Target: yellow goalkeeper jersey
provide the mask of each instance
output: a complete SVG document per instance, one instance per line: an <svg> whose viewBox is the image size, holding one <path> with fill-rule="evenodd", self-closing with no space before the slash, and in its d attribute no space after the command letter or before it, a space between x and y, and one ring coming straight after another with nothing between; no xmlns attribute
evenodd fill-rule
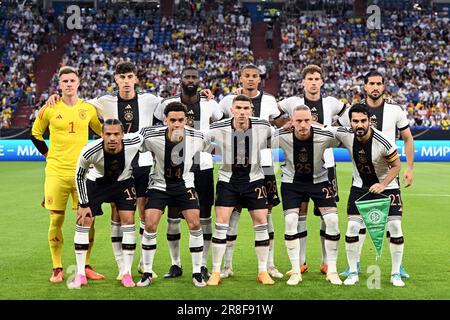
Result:
<svg viewBox="0 0 450 320"><path fill-rule="evenodd" d="M99 121L95 107L80 98L74 106L70 107L64 103L61 98L53 107L47 106L41 108L32 128L32 135L37 139L43 141L43 136L47 128L49 129L49 150L47 156L46 175L69 176L74 176L79 155L83 147L87 144L88 140L89 126L97 135L101 135L101 124Z"/></svg>

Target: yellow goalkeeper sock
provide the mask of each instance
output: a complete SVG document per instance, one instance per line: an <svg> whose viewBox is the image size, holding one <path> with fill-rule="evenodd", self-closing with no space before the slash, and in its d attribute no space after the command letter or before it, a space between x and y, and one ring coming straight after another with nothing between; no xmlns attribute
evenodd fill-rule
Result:
<svg viewBox="0 0 450 320"><path fill-rule="evenodd" d="M62 226L65 218L65 214L58 214L50 213L50 224L48 232L48 240L51 254L52 258L53 268L62 268L62 257L63 237L63 233Z"/></svg>

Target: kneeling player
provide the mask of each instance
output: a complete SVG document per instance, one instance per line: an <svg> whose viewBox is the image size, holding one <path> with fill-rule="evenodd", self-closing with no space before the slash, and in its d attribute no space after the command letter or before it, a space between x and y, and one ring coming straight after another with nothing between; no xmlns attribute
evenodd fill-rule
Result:
<svg viewBox="0 0 450 320"><path fill-rule="evenodd" d="M77 264L77 274L72 282L68 284L69 289L79 288L87 283L85 272L85 259L89 243L89 230L96 216L102 214L101 205L106 202L114 202L118 208L123 232L122 247L124 254L124 268L121 282L126 287L135 287L131 274L131 268L135 252L136 242L134 216L136 205L136 195L134 187L134 182L131 175L131 164L133 159L139 151L144 138L138 133L124 135L122 123L116 119L109 119L104 122L102 130L102 138L90 143L84 147L79 157L76 174L77 189L79 194L79 205L76 229L74 241Z"/></svg>

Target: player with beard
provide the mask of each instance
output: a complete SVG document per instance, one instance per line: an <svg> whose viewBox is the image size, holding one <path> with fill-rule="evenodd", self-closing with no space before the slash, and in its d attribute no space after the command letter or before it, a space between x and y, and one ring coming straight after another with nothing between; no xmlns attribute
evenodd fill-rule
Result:
<svg viewBox="0 0 450 320"><path fill-rule="evenodd" d="M208 100L198 92L200 84L200 80L199 71L194 67L189 66L183 69L180 80L181 84L181 93L177 95L164 99L158 106L155 112L155 118L162 122L165 121L164 110L167 105L173 102L182 102L187 108L187 126L204 132L208 130L210 123L221 119L223 115L219 108L219 106L215 100ZM200 218L204 240L201 273L205 280L210 276L207 267L207 262L212 235L211 218L211 209L214 203L214 194L213 163L211 154L203 152L196 155L194 164L191 170L194 174L195 188L198 194L200 206ZM180 257L180 249L179 244L181 236L180 221L180 214L177 208L169 207L167 231L167 237L172 264L164 278L174 278L182 275L182 269Z"/></svg>
<svg viewBox="0 0 450 320"><path fill-rule="evenodd" d="M407 118L407 112L403 107L389 99L384 97L385 88L383 75L376 71L369 71L364 78L364 90L366 94L366 99L361 102L368 108L371 126L383 132L391 141L395 141L397 136L398 131L404 143L405 152L406 154L407 166L403 176L403 182L406 188L412 185L413 179L414 151L414 142ZM363 245L365 240L366 230L363 223L359 236L359 257L361 254ZM338 120L339 124L345 126L351 125L348 110ZM402 278L409 278L409 275L401 265L400 267L400 274ZM340 275L348 276L349 268L348 268ZM358 272L360 272L359 259L358 260ZM387 237L389 238L390 234L388 230Z"/></svg>
<svg viewBox="0 0 450 320"><path fill-rule="evenodd" d="M280 127L283 123L284 119L281 117L281 113L277 106L276 98L267 92L257 90L261 81L260 72L257 66L250 64L241 68L240 75L240 81L243 87L238 89L239 93L245 95L251 99L253 107L252 116L269 121L273 126ZM283 274L279 272L274 263L274 230L271 213L272 208L280 203L273 166L272 153L271 149L261 150L261 163L264 171L267 194L268 206L268 229L270 241L269 250L269 258L267 262L267 269L269 274L273 277L278 278L282 278ZM235 244L237 237L237 229L241 208L235 208L230 218L229 227L227 234L227 244L224 259L224 265L221 271L221 277L226 278L233 275L232 260ZM223 113L226 118L230 118L233 116L231 110L233 100L238 93L225 96L219 104Z"/></svg>
<svg viewBox="0 0 450 320"><path fill-rule="evenodd" d="M380 198L375 194L381 194L391 199L388 216L387 227L391 235L389 246L392 262L390 282L397 287L405 286L400 274L400 269L404 248L404 241L401 222L403 213L401 195L397 177L401 168L397 147L384 133L370 125L370 114L367 107L363 104L355 104L350 108L348 115L350 119L351 128L340 127L331 129L335 136L350 153L353 164L352 184L347 204L348 224L345 238L349 273L343 285L355 285L359 280L357 265L360 256L358 242L362 219L355 202L363 197L367 200Z"/></svg>
<svg viewBox="0 0 450 320"><path fill-rule="evenodd" d="M279 101L279 106L282 111L291 118L296 107L301 105L305 105L309 107L311 111L313 121L321 125L331 126L334 120L343 114L346 108L345 104L332 96L323 97L321 93L321 89L323 85L323 73L321 68L316 65L307 65L302 72L303 77L302 84L304 91L304 97L295 96ZM299 215L298 232L300 235L300 267L302 274L308 270L306 262L306 245L307 233L306 222L308 202L304 202L302 206L301 214ZM325 166L328 170L328 178L334 189L336 202L339 202L336 172L336 167L332 149L330 148L324 151ZM320 270L323 274L327 274L328 268L325 244L326 225L317 207L314 207L314 214L321 217L320 232L320 236L322 248L322 261L320 266ZM286 274L291 275L292 270ZM284 126L289 126L289 123Z"/></svg>

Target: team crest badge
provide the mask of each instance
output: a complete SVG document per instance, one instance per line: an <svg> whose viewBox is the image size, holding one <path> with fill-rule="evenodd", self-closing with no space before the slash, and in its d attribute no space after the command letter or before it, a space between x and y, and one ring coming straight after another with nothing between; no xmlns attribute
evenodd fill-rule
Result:
<svg viewBox="0 0 450 320"><path fill-rule="evenodd" d="M318 120L318 113L316 108L314 106L311 110L312 118L313 121L317 122Z"/></svg>
<svg viewBox="0 0 450 320"><path fill-rule="evenodd" d="M133 120L134 116L133 112L130 110L126 110L128 111L125 111L124 117L127 122L131 122Z"/></svg>
<svg viewBox="0 0 450 320"><path fill-rule="evenodd" d="M86 110L82 109L80 109L79 112L79 117L81 120L85 120L87 116Z"/></svg>
<svg viewBox="0 0 450 320"><path fill-rule="evenodd" d="M358 150L358 162L362 163L363 164L367 163L367 157L364 150L360 150L359 152Z"/></svg>
<svg viewBox="0 0 450 320"><path fill-rule="evenodd" d="M308 154L306 148L305 149L304 147L300 149L299 156L299 161L302 162L307 162L308 160Z"/></svg>
<svg viewBox="0 0 450 320"><path fill-rule="evenodd" d="M53 197L51 196L47 196L46 199L46 201L48 205L52 205L53 203Z"/></svg>
<svg viewBox="0 0 450 320"><path fill-rule="evenodd" d="M377 117L374 115L373 114L370 118L370 123L371 127L376 128L377 128Z"/></svg>

